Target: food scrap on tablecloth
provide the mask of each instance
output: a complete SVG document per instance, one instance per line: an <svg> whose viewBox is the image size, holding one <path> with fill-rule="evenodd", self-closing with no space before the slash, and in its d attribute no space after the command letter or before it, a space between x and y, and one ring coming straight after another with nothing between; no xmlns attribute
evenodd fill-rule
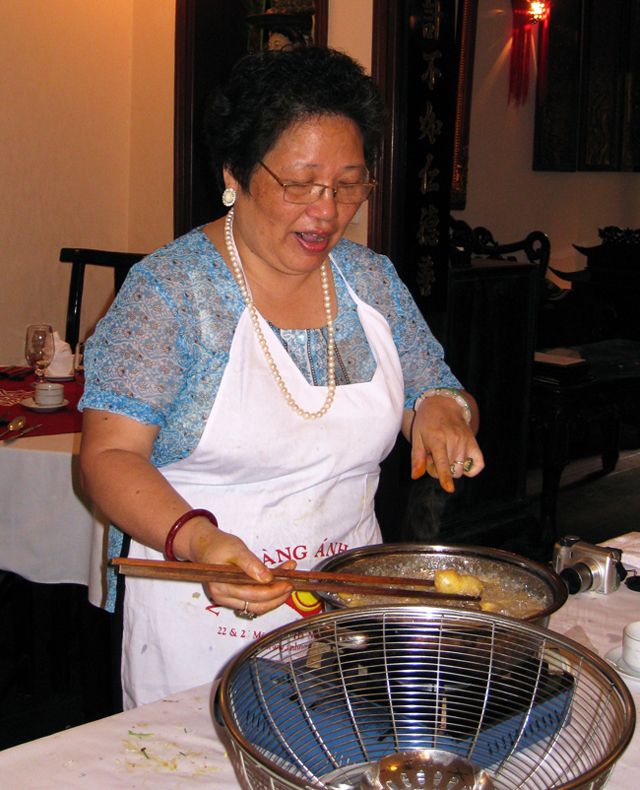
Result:
<svg viewBox="0 0 640 790"><path fill-rule="evenodd" d="M155 773L171 772L183 777L214 773L220 770L220 766L213 763L208 753L206 741L202 739L201 748L194 749L192 743L190 748L176 742L156 735L152 732L138 731L129 729L122 743L124 755L124 766L127 772L151 771ZM187 732L186 728L182 727L182 731Z"/></svg>

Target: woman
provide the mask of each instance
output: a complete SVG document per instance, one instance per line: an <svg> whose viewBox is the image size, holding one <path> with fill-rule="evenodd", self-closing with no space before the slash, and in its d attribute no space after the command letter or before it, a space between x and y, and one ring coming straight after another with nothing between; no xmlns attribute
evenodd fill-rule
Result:
<svg viewBox="0 0 640 790"><path fill-rule="evenodd" d="M372 506L381 460L389 453L401 428L412 443L412 476L435 475L446 490L453 490L453 477L478 474L484 463L474 436L478 409L443 362L441 350L388 260L342 238L345 229L373 188L367 167L383 129L384 109L373 81L346 54L314 48L256 54L241 61L210 114L209 130L217 168L222 175L227 216L175 241L137 265L87 347L81 463L86 489L94 500L131 539L129 557L232 563L263 584L203 586L128 577L124 599L123 684L125 707L133 706L209 681L247 641L305 613L288 584L271 582L274 566L310 568L328 553L382 541ZM123 551L114 532L113 553Z"/></svg>

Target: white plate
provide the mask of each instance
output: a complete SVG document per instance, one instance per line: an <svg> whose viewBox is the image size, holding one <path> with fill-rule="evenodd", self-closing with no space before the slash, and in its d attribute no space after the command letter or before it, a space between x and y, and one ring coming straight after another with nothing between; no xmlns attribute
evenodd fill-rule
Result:
<svg viewBox="0 0 640 790"><path fill-rule="evenodd" d="M611 650L606 654L605 659L612 664L621 676L627 679L634 680L640 680L640 671L634 669L628 666L622 657L623 651L622 645L619 646Z"/></svg>
<svg viewBox="0 0 640 790"><path fill-rule="evenodd" d="M32 397L21 401L21 405L25 408L36 412L45 413L49 413L58 411L66 407L69 403L69 401L65 399L61 405L55 406L41 406L35 403L34 399Z"/></svg>
<svg viewBox="0 0 640 790"><path fill-rule="evenodd" d="M55 376L45 375L46 380L54 383L58 383L74 381L75 377L74 375L60 376Z"/></svg>

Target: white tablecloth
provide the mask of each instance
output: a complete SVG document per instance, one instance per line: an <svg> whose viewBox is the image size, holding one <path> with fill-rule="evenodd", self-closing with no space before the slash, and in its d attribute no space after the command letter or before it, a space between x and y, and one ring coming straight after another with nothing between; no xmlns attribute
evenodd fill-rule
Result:
<svg viewBox="0 0 640 790"><path fill-rule="evenodd" d="M205 787L209 790L237 790L242 786L234 773L228 750L212 723L210 700L212 690L210 686L203 686L156 703L0 752L0 780L3 790L23 790L28 787L37 790L143 790L174 790L179 787ZM570 599L551 619L551 628L579 641L602 656L620 643L622 627L628 622L639 617L640 595L623 587L609 595L583 594ZM640 776L640 727L629 747L617 765L607 785L607 790L636 790ZM637 706L640 710L640 682L633 681L628 684Z"/></svg>
<svg viewBox="0 0 640 790"><path fill-rule="evenodd" d="M0 569L12 571L31 581L46 583L76 583L90 586L92 602L99 605L103 594L102 575L105 519L96 512L81 490L79 480L79 461L80 433L23 438L0 447Z"/></svg>
<svg viewBox="0 0 640 790"><path fill-rule="evenodd" d="M608 595L593 593L584 593L574 597L570 596L564 607L552 617L549 626L553 630L573 639L604 658L608 652L621 644L623 627L629 622L640 619L640 593L631 591L623 584L617 591ZM607 790L634 790L640 786L640 724L638 724L630 745L617 764L613 774L606 786ZM640 680L632 680L625 678L624 681L632 694L637 711L640 716Z"/></svg>
<svg viewBox="0 0 640 790"><path fill-rule="evenodd" d="M233 790L240 787L224 744L216 736L210 712L211 687L207 685L162 701L0 752L0 786L5 790L115 790L121 788L159 790L175 790L182 787L207 788L211 790Z"/></svg>

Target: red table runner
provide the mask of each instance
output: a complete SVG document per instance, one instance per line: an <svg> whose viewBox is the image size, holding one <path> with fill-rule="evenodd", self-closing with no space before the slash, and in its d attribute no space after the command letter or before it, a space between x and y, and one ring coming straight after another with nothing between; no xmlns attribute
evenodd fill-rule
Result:
<svg viewBox="0 0 640 790"><path fill-rule="evenodd" d="M33 384L35 376L31 374L21 381L17 380L0 379L0 416L5 415L8 411L10 419L23 415L27 421L27 426L41 424L41 427L30 432L28 436L46 435L81 432L82 428L82 413L77 411L77 405L82 393L83 388L73 380L68 382L63 382L65 399L69 401L68 405L57 411L48 413L27 409L20 403L34 395Z"/></svg>

